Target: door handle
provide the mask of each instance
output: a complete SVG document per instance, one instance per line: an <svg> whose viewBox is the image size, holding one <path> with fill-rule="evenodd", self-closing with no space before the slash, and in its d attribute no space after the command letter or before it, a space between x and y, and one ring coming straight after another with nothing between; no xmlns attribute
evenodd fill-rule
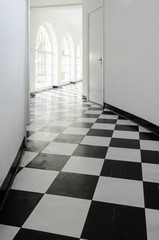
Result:
<svg viewBox="0 0 159 240"><path fill-rule="evenodd" d="M102 57L98 59L101 63L102 65Z"/></svg>

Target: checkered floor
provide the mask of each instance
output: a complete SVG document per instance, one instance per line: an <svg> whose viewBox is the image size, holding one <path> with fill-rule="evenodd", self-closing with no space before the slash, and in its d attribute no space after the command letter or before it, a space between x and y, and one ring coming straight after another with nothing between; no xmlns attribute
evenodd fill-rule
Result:
<svg viewBox="0 0 159 240"><path fill-rule="evenodd" d="M75 240L79 239L88 240L159 240L159 138L140 126L106 109L102 109L98 106L82 100L82 83L81 83L38 94L31 101L31 123L28 127L27 147L19 170L0 218L0 240Z"/></svg>

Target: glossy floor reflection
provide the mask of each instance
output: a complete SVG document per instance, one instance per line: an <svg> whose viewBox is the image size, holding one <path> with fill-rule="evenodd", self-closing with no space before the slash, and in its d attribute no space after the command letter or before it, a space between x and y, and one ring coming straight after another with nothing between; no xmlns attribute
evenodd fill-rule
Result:
<svg viewBox="0 0 159 240"><path fill-rule="evenodd" d="M5 240L80 240L159 240L159 138L142 127L108 110L86 101L82 101L82 83L77 84L66 86L62 88L40 93L31 99L31 123L27 128L27 147L19 170L4 208L0 216L0 239Z"/></svg>

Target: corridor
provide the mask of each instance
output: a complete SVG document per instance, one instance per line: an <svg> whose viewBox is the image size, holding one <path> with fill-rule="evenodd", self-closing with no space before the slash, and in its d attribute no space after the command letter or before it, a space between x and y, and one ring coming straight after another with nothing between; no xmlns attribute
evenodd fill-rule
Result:
<svg viewBox="0 0 159 240"><path fill-rule="evenodd" d="M159 240L159 138L147 130L107 109L103 109L96 105L82 99L82 82L40 93L30 100L31 112L31 122L27 130L27 146L17 175L3 210L0 216L0 240L78 240Z"/></svg>

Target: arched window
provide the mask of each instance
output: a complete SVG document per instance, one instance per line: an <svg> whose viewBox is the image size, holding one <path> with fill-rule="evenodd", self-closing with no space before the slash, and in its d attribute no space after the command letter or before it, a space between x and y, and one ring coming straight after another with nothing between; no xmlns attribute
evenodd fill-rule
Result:
<svg viewBox="0 0 159 240"><path fill-rule="evenodd" d="M69 43L66 37L64 37L62 43L62 60L61 69L62 67L61 72L62 72L61 74L61 78L62 82L69 82L70 80L70 65L71 61L69 60L71 60L70 55L70 48Z"/></svg>
<svg viewBox="0 0 159 240"><path fill-rule="evenodd" d="M77 80L82 80L82 52L80 44L77 46L76 64L76 74Z"/></svg>
<svg viewBox="0 0 159 240"><path fill-rule="evenodd" d="M50 40L47 32L44 26L40 26L36 37L36 56L35 60L36 70L36 90L52 86L52 48Z"/></svg>

